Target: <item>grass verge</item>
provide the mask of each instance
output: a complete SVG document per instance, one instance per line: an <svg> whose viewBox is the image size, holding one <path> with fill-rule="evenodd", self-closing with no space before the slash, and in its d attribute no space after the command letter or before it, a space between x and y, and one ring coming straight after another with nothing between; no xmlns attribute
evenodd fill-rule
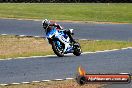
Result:
<svg viewBox="0 0 132 88"><path fill-rule="evenodd" d="M10 36L0 36L0 58L4 59L7 58L23 57L34 56L42 56L52 54L54 54L51 47L45 39L41 38L26 37ZM79 40L77 41L81 44L82 50L83 52L90 51L88 52L92 51L91 52L100 50L104 50L117 49L128 47L132 47L132 42L124 41L119 41L103 40L99 41L89 40L91 41L85 40Z"/></svg>
<svg viewBox="0 0 132 88"><path fill-rule="evenodd" d="M78 84L77 84L75 80L66 80L64 81L56 81L46 82L36 83L26 84L14 85L4 86L0 86L0 88L100 88L104 86L104 84L88 84L81 86Z"/></svg>
<svg viewBox="0 0 132 88"><path fill-rule="evenodd" d="M17 18L34 19L42 19L46 18L56 20L64 20L81 21L90 21L107 22L119 22L132 23L132 4L126 3L90 3L82 3L78 4L72 3L73 4L65 3L67 4L62 3L58 4L60 3L31 3L4 3L0 4L0 17L3 18Z"/></svg>

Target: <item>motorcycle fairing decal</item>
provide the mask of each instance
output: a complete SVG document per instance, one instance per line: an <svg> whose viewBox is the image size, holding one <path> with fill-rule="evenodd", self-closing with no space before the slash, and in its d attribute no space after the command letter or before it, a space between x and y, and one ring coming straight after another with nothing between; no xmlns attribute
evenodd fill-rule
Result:
<svg viewBox="0 0 132 88"><path fill-rule="evenodd" d="M51 29L48 33L47 31L46 36L48 38L50 38L57 33L57 30L55 28Z"/></svg>

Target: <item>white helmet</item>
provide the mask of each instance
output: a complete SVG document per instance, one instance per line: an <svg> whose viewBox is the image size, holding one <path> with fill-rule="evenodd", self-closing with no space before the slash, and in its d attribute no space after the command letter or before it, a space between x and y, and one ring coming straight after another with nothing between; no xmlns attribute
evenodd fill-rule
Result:
<svg viewBox="0 0 132 88"><path fill-rule="evenodd" d="M50 21L46 19L42 21L42 25L45 30L47 30L48 26L50 25Z"/></svg>

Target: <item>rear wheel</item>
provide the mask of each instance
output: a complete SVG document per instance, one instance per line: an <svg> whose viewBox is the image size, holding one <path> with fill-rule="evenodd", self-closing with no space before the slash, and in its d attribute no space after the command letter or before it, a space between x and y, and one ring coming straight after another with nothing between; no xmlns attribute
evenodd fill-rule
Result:
<svg viewBox="0 0 132 88"><path fill-rule="evenodd" d="M52 48L55 54L59 57L63 57L64 55L64 51L63 53L64 49L63 46L60 42L61 45L60 47L57 43L57 41L56 42L52 42ZM58 41L59 42L61 41Z"/></svg>
<svg viewBox="0 0 132 88"><path fill-rule="evenodd" d="M82 51L81 50L80 44L77 42L74 44L74 50L73 54L77 56L80 56Z"/></svg>

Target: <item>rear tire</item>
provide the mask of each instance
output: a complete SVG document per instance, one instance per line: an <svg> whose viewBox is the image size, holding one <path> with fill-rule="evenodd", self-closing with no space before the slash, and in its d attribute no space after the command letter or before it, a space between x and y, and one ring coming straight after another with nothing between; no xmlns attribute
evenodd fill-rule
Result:
<svg viewBox="0 0 132 88"><path fill-rule="evenodd" d="M52 42L52 48L55 54L59 57L63 57L64 56L64 52L59 50L58 48L57 50L57 47L55 43L56 42Z"/></svg>

